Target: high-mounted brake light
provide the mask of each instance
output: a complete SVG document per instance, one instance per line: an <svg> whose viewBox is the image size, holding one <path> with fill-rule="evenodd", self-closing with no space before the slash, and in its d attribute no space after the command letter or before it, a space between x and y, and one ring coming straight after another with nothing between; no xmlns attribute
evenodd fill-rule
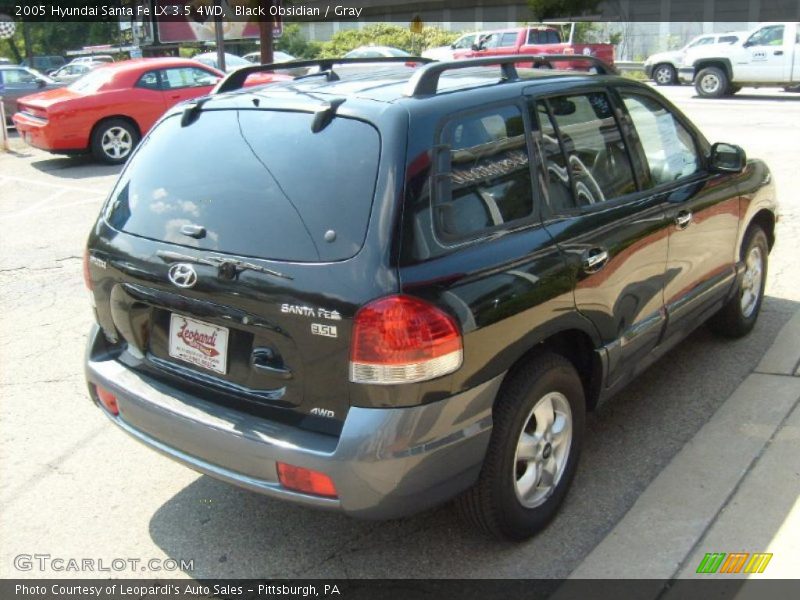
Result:
<svg viewBox="0 0 800 600"><path fill-rule="evenodd" d="M387 385L425 381L448 374L460 368L463 358L463 347L461 334L454 319L438 308L420 299L403 295L396 295L374 301L361 308L355 316L351 349L350 370L350 382Z"/></svg>
<svg viewBox="0 0 800 600"><path fill-rule="evenodd" d="M283 487L294 491L327 497L337 497L337 492L333 482L330 477L323 473L300 467L295 466L280 462L276 462L279 481Z"/></svg>

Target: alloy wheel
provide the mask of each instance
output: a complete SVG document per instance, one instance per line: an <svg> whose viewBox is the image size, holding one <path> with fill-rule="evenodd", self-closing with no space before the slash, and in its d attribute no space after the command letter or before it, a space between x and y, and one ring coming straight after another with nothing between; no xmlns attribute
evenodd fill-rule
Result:
<svg viewBox="0 0 800 600"><path fill-rule="evenodd" d="M527 417L517 444L514 463L514 482L516 495L521 504L527 508L534 508L544 503L553 492L565 470L572 440L572 412L567 398L561 392L550 392L538 400Z"/></svg>

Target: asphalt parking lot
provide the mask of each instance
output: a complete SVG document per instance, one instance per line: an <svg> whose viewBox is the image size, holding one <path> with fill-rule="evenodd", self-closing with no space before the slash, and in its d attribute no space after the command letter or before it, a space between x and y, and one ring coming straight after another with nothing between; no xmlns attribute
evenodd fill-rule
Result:
<svg viewBox="0 0 800 600"><path fill-rule="evenodd" d="M490 541L466 528L448 505L408 519L382 523L364 522L289 505L228 486L179 466L136 443L111 426L87 398L82 372L83 343L92 318L81 274L81 257L86 236L119 168L95 165L86 158L58 158L27 147L14 137L11 153L0 153L0 468L0 578L61 576L53 570L19 571L14 556L40 554L67 559L173 559L193 561L193 568L175 572L127 570L99 576L284 577L563 577L569 574L626 512L649 483L754 368L782 325L800 308L800 266L796 244L800 237L800 94L745 89L733 98L718 100L695 99L693 88L660 88L700 126L710 140L736 143L769 163L778 186L782 210L762 314L753 334L740 341L719 340L701 328L631 385L624 393L589 417L587 441L575 484L560 515L545 532L527 543L515 545ZM66 575L92 577L99 573L86 571Z"/></svg>

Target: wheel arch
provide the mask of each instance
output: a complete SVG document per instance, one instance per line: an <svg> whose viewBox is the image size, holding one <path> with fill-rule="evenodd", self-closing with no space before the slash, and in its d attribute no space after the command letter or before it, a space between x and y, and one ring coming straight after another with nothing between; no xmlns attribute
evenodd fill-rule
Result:
<svg viewBox="0 0 800 600"><path fill-rule="evenodd" d="M111 115L105 116L97 120L93 126L89 138L89 143L91 146L91 142L98 128L104 123L111 120L122 120L127 122L134 127L140 140L142 136L142 130L138 122L133 117L122 114L117 114L115 115Z"/></svg>
<svg viewBox="0 0 800 600"><path fill-rule="evenodd" d="M509 369L504 378L503 385L507 384L523 366L543 353L552 352L566 358L575 368L583 385L587 410L592 410L597 405L603 385L605 368L603 359L595 339L596 335L578 327L570 327L551 333L539 340L516 360ZM502 388L498 397L502 394Z"/></svg>
<svg viewBox="0 0 800 600"><path fill-rule="evenodd" d="M723 71L728 79L729 84L733 81L732 67L729 59L725 58L720 58L715 58L698 59L694 64L695 73L699 74L701 70L710 67L717 67Z"/></svg>
<svg viewBox="0 0 800 600"><path fill-rule="evenodd" d="M772 250L775 242L775 234L776 218L774 213L770 210L766 208L762 208L756 212L747 224L745 231L749 230L753 225L757 225L761 227L767 236L769 250Z"/></svg>

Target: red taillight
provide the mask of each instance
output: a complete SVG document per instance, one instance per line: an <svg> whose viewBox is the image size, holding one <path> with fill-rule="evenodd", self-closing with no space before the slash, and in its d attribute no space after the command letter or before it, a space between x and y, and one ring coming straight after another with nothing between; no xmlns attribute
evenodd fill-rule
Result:
<svg viewBox="0 0 800 600"><path fill-rule="evenodd" d="M277 468L279 480L282 486L288 489L305 493L328 497L337 497L337 493L333 482L330 477L323 473L304 468L282 463L277 461Z"/></svg>
<svg viewBox="0 0 800 600"><path fill-rule="evenodd" d="M462 339L457 325L451 317L436 307L424 301L410 296L396 295L377 300L361 308L355 316L351 349L350 380L357 383L394 384L423 381L453 372L461 366L463 354Z"/></svg>
<svg viewBox="0 0 800 600"><path fill-rule="evenodd" d="M119 415L119 410L116 397L111 392L100 386L96 386L96 390L99 400L103 405L112 415Z"/></svg>
<svg viewBox="0 0 800 600"><path fill-rule="evenodd" d="M88 290L91 291L93 290L93 281L92 283L89 267L89 254L88 249L85 249L83 257L83 275L85 284Z"/></svg>

